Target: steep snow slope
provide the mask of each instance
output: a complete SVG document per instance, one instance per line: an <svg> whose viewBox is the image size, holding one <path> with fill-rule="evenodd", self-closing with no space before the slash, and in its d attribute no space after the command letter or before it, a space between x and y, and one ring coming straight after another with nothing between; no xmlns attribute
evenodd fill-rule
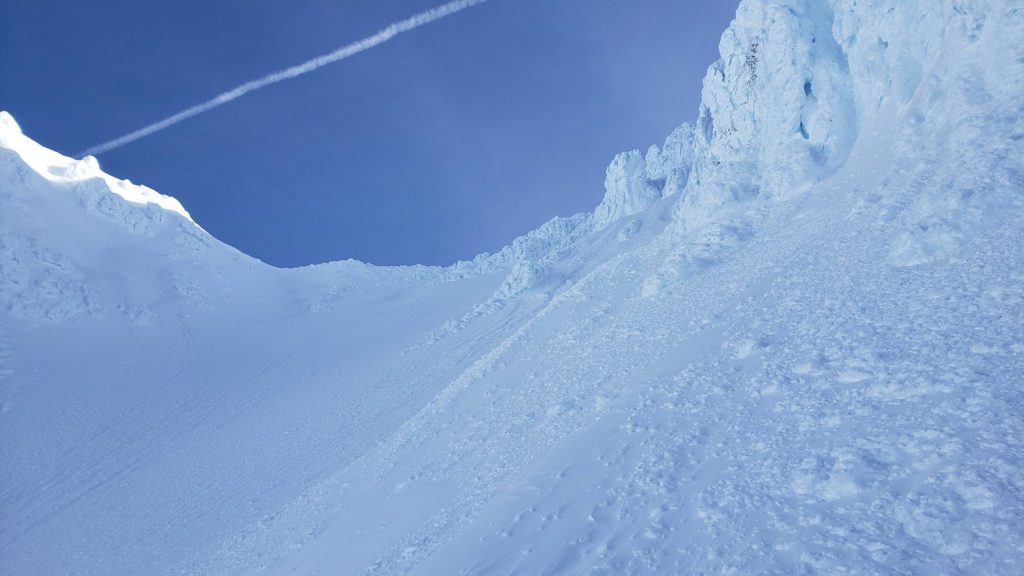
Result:
<svg viewBox="0 0 1024 576"><path fill-rule="evenodd" d="M0 572L20 574L323 574L1012 573L1024 572L1024 244L1024 9L1016 1L746 0L721 41L722 59L709 69L697 123L673 132L662 147L620 155L608 169L605 198L594 213L558 218L499 252L445 268L378 268L351 261L283 271L251 259L209 237L174 200L103 174L93 160L73 161L37 146L0 114L0 462Z"/></svg>
<svg viewBox="0 0 1024 576"><path fill-rule="evenodd" d="M485 301L502 278L489 273L445 281L443 271L423 268L379 269L356 263L339 263L296 270L276 270L222 245L193 224L183 212L154 205L133 186L98 173L93 162L77 162L43 150L20 134L10 118L5 116L0 252L4 342L2 416L3 551L0 560L6 573L160 573L254 521L382 439L428 400L465 358L479 354L475 338L515 318L519 305L508 307L447 340L442 354L430 343L446 320L466 313L467 303Z"/></svg>

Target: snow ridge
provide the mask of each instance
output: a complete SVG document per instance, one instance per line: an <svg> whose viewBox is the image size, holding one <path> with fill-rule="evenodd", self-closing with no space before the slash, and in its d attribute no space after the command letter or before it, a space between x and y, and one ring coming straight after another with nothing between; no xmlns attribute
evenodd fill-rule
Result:
<svg viewBox="0 0 1024 576"><path fill-rule="evenodd" d="M43 147L26 137L13 117L7 111L0 111L0 147L15 153L38 174L54 182L64 183L96 180L96 186L116 195L132 204L146 206L151 204L181 216L190 221L191 217L178 200L161 194L147 187L134 184L128 180L116 179L101 171L98 160L92 156L87 156L79 160L64 156ZM92 193L91 203L100 203L100 193ZM129 226L134 226L132 222L125 222ZM134 217L125 215L126 220Z"/></svg>

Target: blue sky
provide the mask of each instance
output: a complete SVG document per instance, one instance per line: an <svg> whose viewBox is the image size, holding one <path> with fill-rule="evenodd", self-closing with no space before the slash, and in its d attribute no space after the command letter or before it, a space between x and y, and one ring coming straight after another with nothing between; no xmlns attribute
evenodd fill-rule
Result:
<svg viewBox="0 0 1024 576"><path fill-rule="evenodd" d="M553 216L593 209L603 195L604 168L615 153L660 142L678 123L695 118L704 71L717 57L718 38L731 19L737 3L678 0L495 0L400 36L383 45L300 78L277 84L99 157L104 170L179 198L197 221L218 238L273 265L292 266L348 258L383 264L446 264L497 249ZM370 35L391 22L443 3L439 0L178 1L155 3L120 0L0 0L0 107L12 113L29 136L68 155L154 122L242 83Z"/></svg>

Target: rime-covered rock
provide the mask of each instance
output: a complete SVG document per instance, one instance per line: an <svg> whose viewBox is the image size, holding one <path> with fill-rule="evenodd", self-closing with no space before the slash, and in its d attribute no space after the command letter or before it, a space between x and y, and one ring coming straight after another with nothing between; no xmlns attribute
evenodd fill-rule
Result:
<svg viewBox="0 0 1024 576"><path fill-rule="evenodd" d="M741 3L735 19L720 40L721 59L711 66L705 78L694 140L695 161L690 185L693 193L679 204L678 217L692 227L705 221L716 208L759 198L787 198L841 164L858 135L853 90L854 79L849 76L847 57L833 36L834 9L830 3L810 0L754 0Z"/></svg>
<svg viewBox="0 0 1024 576"><path fill-rule="evenodd" d="M596 228L600 229L617 220L643 211L661 197L661 191L647 178L647 165L644 158L637 149L617 155L607 169L605 181L605 196L594 212L594 223Z"/></svg>
<svg viewBox="0 0 1024 576"><path fill-rule="evenodd" d="M652 145L648 150L645 157L647 180L661 191L662 196L669 196L679 193L685 188L694 161L693 138L693 126L688 123L684 123L670 134L660 148L656 145Z"/></svg>

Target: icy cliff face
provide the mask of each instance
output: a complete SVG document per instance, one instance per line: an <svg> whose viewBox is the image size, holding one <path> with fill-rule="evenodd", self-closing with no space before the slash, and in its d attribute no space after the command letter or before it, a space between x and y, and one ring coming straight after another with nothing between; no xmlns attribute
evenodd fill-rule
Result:
<svg viewBox="0 0 1024 576"><path fill-rule="evenodd" d="M836 0L824 2L801 0L748 0L741 4L736 19L721 39L721 59L710 67L704 82L703 98L694 135L694 161L684 199L676 205L676 218L683 229L695 231L736 218L736 210L793 197L840 167L863 131L890 131L898 136L898 153L909 156L931 149L929 167L910 182L889 181L890 188L866 201L877 204L913 203L912 216L902 239L892 247L891 264L910 265L954 257L965 226L977 225L987 213L1008 202L1007 192L1019 178L1015 175L1019 162L1003 153L985 157L977 152L990 147L985 141L1012 141L1020 131L1022 43L1016 41L1024 27L1021 6L1001 0L928 2ZM1007 184L993 187L983 198L962 192L984 177ZM972 157L964 170L954 168L958 158ZM992 127L992 113L1001 114L1003 119Z"/></svg>
<svg viewBox="0 0 1024 576"><path fill-rule="evenodd" d="M829 0L745 0L720 43L721 58L707 70L696 127L681 126L660 149L654 146L642 160L636 151L619 155L608 168L605 198L594 213L595 229L643 210L659 198L686 191L674 209L679 228L693 232L735 221L738 213L762 203L790 199L841 167L863 130L890 130L900 136L902 154L928 148L950 152L950 158L984 148L978 120L979 106L997 101L1007 110L1015 110L1020 101L1022 44L1011 39L1021 31L1021 10L1010 1L924 2ZM931 230L926 234L909 230L903 246L893 248L893 264L908 264L946 257L955 252L949 210L985 211L950 192L966 176L951 171L944 183L915 198L919 228ZM977 171L1004 169L1002 158ZM1021 121L1007 112L1007 125Z"/></svg>
<svg viewBox="0 0 1024 576"><path fill-rule="evenodd" d="M721 59L710 67L705 80L695 134L695 162L690 188L693 193L679 206L678 217L692 226L718 206L760 198L786 198L841 164L858 135L853 83L844 53L833 37L834 8L827 2L791 0L742 2L735 20L723 36L720 45Z"/></svg>

